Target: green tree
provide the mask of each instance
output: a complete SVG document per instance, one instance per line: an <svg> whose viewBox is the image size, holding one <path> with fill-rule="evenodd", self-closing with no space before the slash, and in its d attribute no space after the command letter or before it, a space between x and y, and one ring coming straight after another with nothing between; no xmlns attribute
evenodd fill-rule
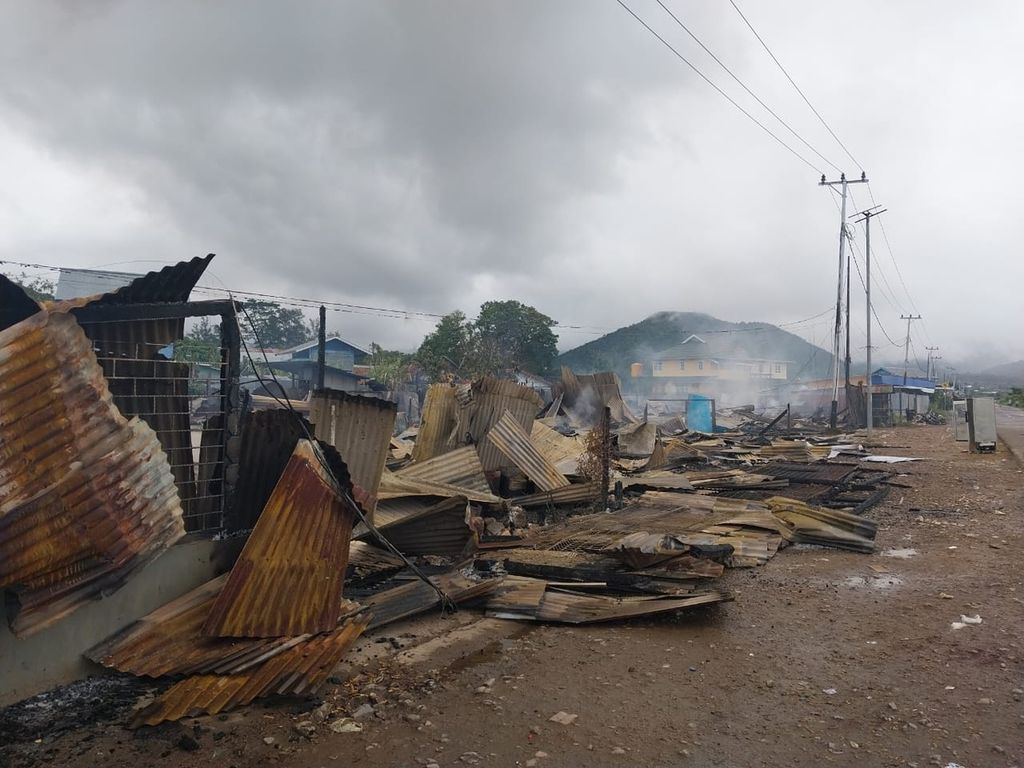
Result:
<svg viewBox="0 0 1024 768"><path fill-rule="evenodd" d="M444 316L430 334L425 338L416 355L416 360L432 377L438 378L449 372L464 379L510 369L521 369L540 374L548 373L553 367L557 352L556 347L557 338L553 332L554 321L534 308L517 301L492 301L482 305L477 320L471 323L462 312L456 311Z"/></svg>
<svg viewBox="0 0 1024 768"><path fill-rule="evenodd" d="M309 325L301 310L294 308L285 308L275 302L256 300L244 301L245 312L240 313L241 333L249 343L258 343L256 337L258 332L259 341L266 348L288 348L309 340ZM257 333L253 332L253 324Z"/></svg>
<svg viewBox="0 0 1024 768"><path fill-rule="evenodd" d="M30 298L38 302L54 300L55 283L42 277L30 277L25 272L17 277L11 278L12 282L20 286Z"/></svg>
<svg viewBox="0 0 1024 768"><path fill-rule="evenodd" d="M475 326L479 339L478 344L482 361L488 369L509 368L523 369L537 374L547 374L552 368L557 354L557 338L552 329L556 324L554 320L535 309L518 301L489 301L482 305Z"/></svg>
<svg viewBox="0 0 1024 768"><path fill-rule="evenodd" d="M475 373L476 359L476 334L473 326L461 311L455 311L442 317L433 331L425 337L415 356L420 365L435 379L447 373L465 376Z"/></svg>
<svg viewBox="0 0 1024 768"><path fill-rule="evenodd" d="M220 325L211 321L210 317L201 317L193 326L185 336L174 345L174 359L185 362L208 363L220 363Z"/></svg>
<svg viewBox="0 0 1024 768"><path fill-rule="evenodd" d="M376 343L370 343L370 350L369 365L371 369L371 375L374 379L383 384L389 389L394 390L407 379L412 355L398 351L384 349Z"/></svg>

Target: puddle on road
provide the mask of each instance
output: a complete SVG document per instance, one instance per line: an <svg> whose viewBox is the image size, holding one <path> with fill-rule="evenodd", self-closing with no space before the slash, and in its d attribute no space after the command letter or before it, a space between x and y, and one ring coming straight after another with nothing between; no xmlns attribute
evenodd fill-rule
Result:
<svg viewBox="0 0 1024 768"><path fill-rule="evenodd" d="M853 576L849 577L842 582L843 586L850 588L856 588L869 587L875 589L888 589L897 587L903 584L903 580L897 576L887 575L880 575L871 577Z"/></svg>
<svg viewBox="0 0 1024 768"><path fill-rule="evenodd" d="M918 554L918 550L911 548L899 548L895 549L891 549L885 550L880 553L882 556L900 559L908 559Z"/></svg>

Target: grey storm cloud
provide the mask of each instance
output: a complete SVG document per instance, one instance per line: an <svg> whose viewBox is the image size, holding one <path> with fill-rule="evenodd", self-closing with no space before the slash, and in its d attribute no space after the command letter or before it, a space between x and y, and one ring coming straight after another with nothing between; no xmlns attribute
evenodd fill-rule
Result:
<svg viewBox="0 0 1024 768"><path fill-rule="evenodd" d="M20 172L0 184L0 258L79 266L174 261L209 251L218 253L210 280L241 289L430 312L468 311L490 298L520 298L568 325L559 342L564 349L659 310L703 311L731 320L789 322L820 314L834 296L837 215L832 199L817 184L819 160L754 104L652 0L629 0L630 6L815 167L806 168L699 80L613 0L490 2L30 2L4 2L0 30L0 159ZM877 311L888 334L881 357L898 355L901 310L925 314L922 340L964 357L1024 358L1020 290L1024 269L1013 251L1024 100L1013 79L1024 63L1018 40L1023 10L1010 0L970 8L951 2L869 3L870 9L788 0L768 6L748 1L739 3L871 175L880 201L890 207L887 226L901 271L884 251L877 256ZM741 77L834 163L858 174L726 2L665 1ZM348 336L411 349L431 323L346 314L331 321ZM808 339L827 346L829 318L792 327ZM863 346L863 299L852 327ZM870 204L859 189L850 210Z"/></svg>

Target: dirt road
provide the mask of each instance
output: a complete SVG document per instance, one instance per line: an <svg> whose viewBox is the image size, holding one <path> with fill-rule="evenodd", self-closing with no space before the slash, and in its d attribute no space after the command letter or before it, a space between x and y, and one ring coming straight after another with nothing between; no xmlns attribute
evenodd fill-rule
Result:
<svg viewBox="0 0 1024 768"><path fill-rule="evenodd" d="M906 489L896 489L870 514L880 522L877 555L863 555L809 547L790 547L762 568L730 571L726 583L736 601L669 620L580 628L528 625L482 618L472 612L389 627L385 637L368 639L361 654L377 651L385 661L375 668L355 663L355 677L328 687L323 703L292 701L135 732L123 729L123 712L95 726L16 745L3 753L12 765L47 763L82 766L367 766L857 766L1013 766L1024 762L1024 535L1024 469L1007 450L972 457L941 427L917 426L877 433L887 452L926 459L906 466ZM338 724L361 731L333 733L329 726L364 704L364 718ZM982 623L951 628L963 615L981 617ZM560 711L576 717L566 726L549 720Z"/></svg>

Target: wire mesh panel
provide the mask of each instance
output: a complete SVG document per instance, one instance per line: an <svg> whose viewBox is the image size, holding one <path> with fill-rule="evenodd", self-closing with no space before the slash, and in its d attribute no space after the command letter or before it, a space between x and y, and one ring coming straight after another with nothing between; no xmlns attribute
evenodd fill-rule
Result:
<svg viewBox="0 0 1024 768"><path fill-rule="evenodd" d="M187 532L208 532L220 530L224 524L225 496L223 477L226 413L225 383L226 367L220 363L202 364L176 360L174 342L184 334L181 318L135 322L112 321L83 324L94 343L94 351L107 379L115 403L126 417L140 417L153 428L168 458L182 504ZM202 350L203 359L224 361L229 351L218 344L211 344Z"/></svg>

